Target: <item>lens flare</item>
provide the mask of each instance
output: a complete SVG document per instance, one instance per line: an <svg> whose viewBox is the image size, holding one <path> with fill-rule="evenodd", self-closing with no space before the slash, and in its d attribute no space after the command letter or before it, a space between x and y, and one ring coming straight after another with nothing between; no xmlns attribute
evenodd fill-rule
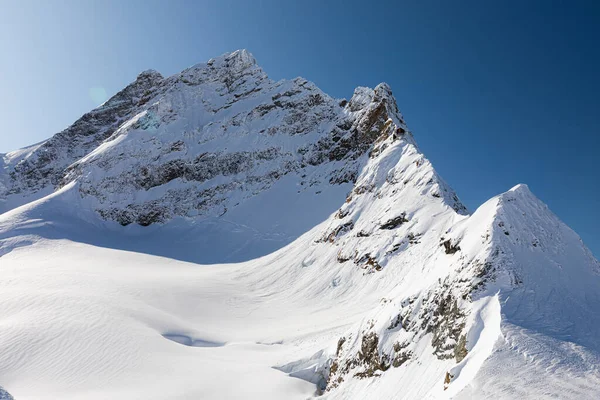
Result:
<svg viewBox="0 0 600 400"><path fill-rule="evenodd" d="M89 89L89 96L96 106L98 106L105 102L107 99L107 95L106 90L102 87L93 87Z"/></svg>

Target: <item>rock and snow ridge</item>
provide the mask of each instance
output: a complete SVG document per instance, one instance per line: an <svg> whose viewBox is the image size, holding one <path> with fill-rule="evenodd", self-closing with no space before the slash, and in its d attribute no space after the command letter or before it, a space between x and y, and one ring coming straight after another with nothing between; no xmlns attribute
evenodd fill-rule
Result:
<svg viewBox="0 0 600 400"><path fill-rule="evenodd" d="M226 258L227 254L238 250L240 246L258 248L255 256L267 254L324 220L335 206L340 203L356 179L380 133L393 125L395 130L386 135L410 137L388 85L380 84L375 89L358 88L350 101L332 99L303 78L277 82L270 81L250 54L242 50L191 67L167 79L153 71L144 72L130 85L98 108L85 115L70 127L42 144L6 155L4 159L4 189L0 196L4 201L4 211L43 197L74 181L85 205L80 208L93 211L103 219L125 225L149 225L186 217L200 224L215 226L214 219L227 220L232 227L257 238L245 244L235 237L227 241L233 244L219 251L220 256L200 261L240 261L240 257ZM256 212L254 205L270 189L277 192L278 203L268 208L268 214L257 216L248 222L248 214ZM440 193L458 209L463 207L454 194L440 180ZM291 216L288 208L280 204L291 204L295 212ZM216 253L214 243L207 243L206 248ZM439 183L437 176L432 176L432 187Z"/></svg>
<svg viewBox="0 0 600 400"><path fill-rule="evenodd" d="M600 390L600 266L580 239L522 184L486 202L471 215L418 149L387 84L356 89L350 101L331 98L303 78L273 83L246 50L237 50L167 78L148 70L122 91L49 141L3 156L0 228L0 366L0 384L18 398L265 398L304 398L314 395L336 398L416 399L427 398L596 398ZM244 262L199 267L185 262Z"/></svg>

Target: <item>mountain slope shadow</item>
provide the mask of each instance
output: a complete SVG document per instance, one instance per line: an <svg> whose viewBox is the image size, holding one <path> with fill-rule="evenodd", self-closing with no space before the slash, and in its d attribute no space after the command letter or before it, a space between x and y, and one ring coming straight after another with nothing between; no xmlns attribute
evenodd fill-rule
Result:
<svg viewBox="0 0 600 400"><path fill-rule="evenodd" d="M67 240L106 248L150 254L193 263L206 264L232 263L246 261L269 254L289 244L304 233L325 220L342 204L348 189L347 185L332 186L325 190L322 196L303 196L291 191L282 184L276 195L262 194L240 205L237 209L218 217L210 217L199 220L176 218L164 224L155 224L145 227L134 224L124 227L112 221L102 221L92 210L84 211L75 205L78 200L75 186L67 187L45 198L0 215L0 257L19 247L28 246L44 240Z"/></svg>

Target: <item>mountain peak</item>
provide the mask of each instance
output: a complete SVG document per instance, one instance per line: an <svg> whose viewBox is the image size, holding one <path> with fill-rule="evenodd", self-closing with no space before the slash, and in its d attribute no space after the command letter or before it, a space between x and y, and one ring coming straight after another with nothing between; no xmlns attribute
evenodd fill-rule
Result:
<svg viewBox="0 0 600 400"><path fill-rule="evenodd" d="M232 93L236 91L240 87L244 90L251 90L251 87L256 87L269 78L257 64L255 58L246 50L242 50L226 53L209 60L205 63L199 63L194 65L171 77L171 81L180 81L188 85L195 86L209 82L220 82L226 85L227 92Z"/></svg>
<svg viewBox="0 0 600 400"><path fill-rule="evenodd" d="M536 197L531 191L528 185L524 184L518 184L505 192L500 194L494 198L498 200L499 204L508 203L513 203L515 200L520 199L526 200L531 202L532 201L544 203Z"/></svg>
<svg viewBox="0 0 600 400"><path fill-rule="evenodd" d="M245 49L240 49L232 52L225 53L218 57L210 59L206 64L213 67L218 68L225 68L240 71L257 65L256 60L252 54Z"/></svg>
<svg viewBox="0 0 600 400"><path fill-rule="evenodd" d="M351 112L355 112L363 110L367 111L364 114L367 121L371 123L374 118L379 119L383 122L389 119L400 128L406 132L407 128L402 115L400 112L390 86L386 83L380 83L373 89L366 87L357 87L352 97L347 106Z"/></svg>
<svg viewBox="0 0 600 400"><path fill-rule="evenodd" d="M227 60L231 62L239 62L248 65L252 65L256 64L256 60L252 54L248 50L244 49L239 49L230 53L226 56Z"/></svg>
<svg viewBox="0 0 600 400"><path fill-rule="evenodd" d="M516 185L509 190L509 192L521 193L526 194L532 194L532 193L528 185L526 184L521 183Z"/></svg>
<svg viewBox="0 0 600 400"><path fill-rule="evenodd" d="M139 73L136 79L137 80L145 78L154 78L163 79L163 76L157 71L153 69L149 69Z"/></svg>
<svg viewBox="0 0 600 400"><path fill-rule="evenodd" d="M374 91L377 93L381 93L391 97L392 95L392 90L389 84L388 84L384 82L380 82L374 89Z"/></svg>

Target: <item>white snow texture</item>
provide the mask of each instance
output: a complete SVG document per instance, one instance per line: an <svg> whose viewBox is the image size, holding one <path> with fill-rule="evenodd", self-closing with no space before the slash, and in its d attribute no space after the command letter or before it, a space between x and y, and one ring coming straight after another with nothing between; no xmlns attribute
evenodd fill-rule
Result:
<svg viewBox="0 0 600 400"><path fill-rule="evenodd" d="M246 50L237 50L165 78L155 71L146 71L122 91L49 140L0 157L0 398L34 399L362 399L600 399L600 264L575 234L523 185L518 185L469 213L419 150L398 109L388 84L356 89L352 100L334 99L303 78L272 82Z"/></svg>

